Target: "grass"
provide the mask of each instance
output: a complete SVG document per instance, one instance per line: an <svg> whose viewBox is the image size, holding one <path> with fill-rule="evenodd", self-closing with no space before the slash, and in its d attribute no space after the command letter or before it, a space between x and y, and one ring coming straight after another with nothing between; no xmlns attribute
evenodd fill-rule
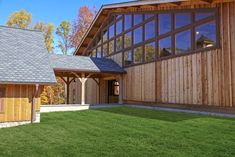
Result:
<svg viewBox="0 0 235 157"><path fill-rule="evenodd" d="M0 156L3 157L56 157L121 157L155 157L159 156L164 157L223 157L235 156L235 119L222 118L181 113L176 113L156 111L146 109L142 109L123 107L117 107L115 108L107 108L75 112L45 113L41 114L41 123L37 124L21 126L13 128L0 129Z"/></svg>

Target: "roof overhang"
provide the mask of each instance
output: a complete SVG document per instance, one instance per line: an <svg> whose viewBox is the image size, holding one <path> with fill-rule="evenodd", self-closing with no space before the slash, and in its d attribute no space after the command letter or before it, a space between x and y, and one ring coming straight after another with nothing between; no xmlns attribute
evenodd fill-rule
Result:
<svg viewBox="0 0 235 157"><path fill-rule="evenodd" d="M180 6L187 6L199 4L212 4L230 2L235 1L233 0L140 0L138 1L134 1L119 3L103 5L99 10L93 21L85 34L82 39L80 44L76 49L74 53L74 55L85 55L84 53L95 35L91 33L93 32L97 32L99 30L103 23L107 18L110 13L115 12L129 12L135 10L141 10L143 11L149 9L149 8L157 10L162 8L163 7L172 7L176 8Z"/></svg>
<svg viewBox="0 0 235 157"><path fill-rule="evenodd" d="M126 73L124 69L119 65L117 63L110 59L104 58L97 58L82 56L77 56L59 55L51 54L50 56L51 64L56 76L71 75L72 77L72 73L81 74L91 74L94 76L100 75L98 76L110 74L115 75L113 74L118 75Z"/></svg>

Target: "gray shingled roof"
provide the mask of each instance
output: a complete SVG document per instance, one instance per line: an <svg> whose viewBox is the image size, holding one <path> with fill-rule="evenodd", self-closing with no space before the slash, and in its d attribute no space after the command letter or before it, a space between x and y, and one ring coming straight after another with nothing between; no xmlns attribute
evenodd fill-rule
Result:
<svg viewBox="0 0 235 157"><path fill-rule="evenodd" d="M44 44L44 40L41 32L21 29L14 28L10 27L0 26L0 84L6 83L35 84L50 84L56 82L55 76L53 70L50 65L50 62L47 51Z"/></svg>
<svg viewBox="0 0 235 157"><path fill-rule="evenodd" d="M44 44L44 40L41 32L29 30L14 28L10 27L0 26L0 84L10 83L13 84L52 84L56 83L55 75L53 70L62 70L82 72L94 72L117 73L123 73L124 71L120 66L111 59L99 58L93 58L82 56L70 56L62 55L48 54Z"/></svg>
<svg viewBox="0 0 235 157"><path fill-rule="evenodd" d="M102 58L97 58L82 56L77 56L59 55L51 54L51 63L54 70L65 70L81 72L94 72L113 73L123 73L125 72L117 63L110 59Z"/></svg>

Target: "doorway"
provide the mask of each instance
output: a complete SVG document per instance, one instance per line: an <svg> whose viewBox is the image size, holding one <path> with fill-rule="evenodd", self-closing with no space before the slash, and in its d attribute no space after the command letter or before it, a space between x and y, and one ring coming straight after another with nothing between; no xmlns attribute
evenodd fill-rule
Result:
<svg viewBox="0 0 235 157"><path fill-rule="evenodd" d="M108 103L110 104L114 103L118 103L119 93L119 85L118 81L114 80L109 80L108 83Z"/></svg>

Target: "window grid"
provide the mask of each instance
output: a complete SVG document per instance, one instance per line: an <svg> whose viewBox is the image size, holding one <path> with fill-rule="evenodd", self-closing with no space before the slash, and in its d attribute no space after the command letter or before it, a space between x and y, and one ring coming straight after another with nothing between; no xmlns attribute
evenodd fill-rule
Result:
<svg viewBox="0 0 235 157"><path fill-rule="evenodd" d="M193 53L213 48L218 47L219 43L218 32L218 18L216 18L218 14L218 12L216 8L211 8L213 9L196 9L198 10L192 12L191 10L178 12L179 11L169 11L165 13L170 13L171 17L171 31L167 33L159 35L159 26L158 15L165 12L155 12L154 15L155 16L145 19L145 15L148 13L143 13L142 16L142 22L136 25L134 25L134 14L136 13L132 13L128 14L124 13L117 19L114 18L114 21L105 27L103 28L101 32L106 29L109 30L109 28L113 23L114 25L114 37L110 38L109 35L109 31L108 32L108 39L105 41L103 41L103 34L99 33L102 37L101 38L101 44L95 46L87 52L92 52L92 50L97 49L100 45L103 53L103 45L106 44L109 46L109 42L113 40L114 42L114 51L111 55L108 51L108 56L122 52L123 53L127 51L132 51L132 58L134 58L133 54L134 49L141 46L143 50L142 57L142 61L145 62L145 45L150 43L155 42L155 60L153 61L165 59L171 57L177 56L180 55L175 53L175 38L176 34L189 30L191 31L191 49L187 54ZM216 42L215 40L216 45L212 47L200 49L196 49L195 42L195 30L196 26L200 26L200 25L208 23L214 21L215 21L216 27ZM159 54L160 47L158 46L159 44L159 40L169 37L170 35L171 37L171 43L172 53L170 56L164 57L160 57ZM175 14L177 14L178 13L184 13L191 14L191 20L190 24L177 28L176 29L175 18ZM154 20L155 26L155 36L156 37L145 40L145 34L144 36L145 28L145 24L150 22ZM139 44L134 44L134 30L138 29L138 28L142 27L142 42L138 43ZM125 38L125 34L131 33L132 35L132 41L131 47L125 48L124 46ZM213 15L197 21L196 22L195 17L196 13L205 13L215 12L212 14ZM125 15L131 15L132 19L131 24L131 28L125 30ZM116 31L116 25L118 21L119 21L122 20L122 32L116 36L115 37ZM120 37L122 37L122 49L118 51L116 51L116 39ZM111 15L115 17L116 17L116 14ZM122 54L124 60L124 54L123 55ZM107 57L105 56L101 55L104 57ZM108 49L109 52L109 48Z"/></svg>

